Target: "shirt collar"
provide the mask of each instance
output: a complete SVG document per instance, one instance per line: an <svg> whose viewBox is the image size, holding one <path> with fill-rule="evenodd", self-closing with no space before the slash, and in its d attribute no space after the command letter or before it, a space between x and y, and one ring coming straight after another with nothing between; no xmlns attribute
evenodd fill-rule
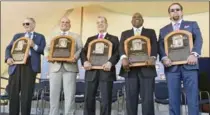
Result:
<svg viewBox="0 0 210 115"><path fill-rule="evenodd" d="M100 35L103 34L103 38L104 37L106 36L107 32L103 32L103 33L99 33L98 35L98 39Z"/></svg>
<svg viewBox="0 0 210 115"><path fill-rule="evenodd" d="M69 31L64 31L66 32L62 31L60 32L62 36L64 32L66 36L67 35L69 34Z"/></svg>
<svg viewBox="0 0 210 115"><path fill-rule="evenodd" d="M180 25L183 20L184 19L182 19L177 22L173 21L171 22L174 27L174 24L179 23Z"/></svg>
<svg viewBox="0 0 210 115"><path fill-rule="evenodd" d="M25 32L25 34L31 33L33 36L34 32L34 31L30 32Z"/></svg>
<svg viewBox="0 0 210 115"><path fill-rule="evenodd" d="M140 32L141 31L143 27L144 26L138 27L140 28L133 27L134 32L136 32L136 31L138 28Z"/></svg>

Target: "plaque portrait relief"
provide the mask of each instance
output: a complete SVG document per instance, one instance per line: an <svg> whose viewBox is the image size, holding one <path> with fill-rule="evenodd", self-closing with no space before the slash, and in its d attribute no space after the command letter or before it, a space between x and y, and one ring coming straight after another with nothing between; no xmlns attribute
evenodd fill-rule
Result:
<svg viewBox="0 0 210 115"><path fill-rule="evenodd" d="M104 52L105 47L104 43L100 42L102 43L96 43L95 46L95 50L92 52L95 54L103 54Z"/></svg>
<svg viewBox="0 0 210 115"><path fill-rule="evenodd" d="M135 51L139 51L143 50L142 47L143 43L144 44L146 43L140 39L135 39L132 41L132 45L131 50Z"/></svg>
<svg viewBox="0 0 210 115"><path fill-rule="evenodd" d="M17 39L13 44L11 52L12 57L14 61L14 64L25 64L27 60L29 53L30 47L29 43L29 39L25 37L24 37Z"/></svg>
<svg viewBox="0 0 210 115"><path fill-rule="evenodd" d="M54 38L53 38L50 45L50 51L48 59L50 61L66 61L71 62L73 60L75 51L75 42L74 38L73 38L70 36L58 36Z"/></svg>
<svg viewBox="0 0 210 115"><path fill-rule="evenodd" d="M57 47L62 48L67 48L67 42L68 42L66 38L60 38L58 43L57 46Z"/></svg>
<svg viewBox="0 0 210 115"><path fill-rule="evenodd" d="M15 51L22 51L24 47L25 43L26 44L24 40L21 40L17 42L17 48L16 46Z"/></svg>
<svg viewBox="0 0 210 115"><path fill-rule="evenodd" d="M193 46L192 35L191 33L185 30L181 30L177 31L174 31L166 35L166 37L164 39L164 46L166 54L171 60L172 61L172 65L185 64L187 63L187 59L191 52Z"/></svg>
<svg viewBox="0 0 210 115"><path fill-rule="evenodd" d="M172 43L170 47L173 48L179 48L184 47L184 40L187 39L186 36L180 35L175 35L173 36L172 37Z"/></svg>
<svg viewBox="0 0 210 115"><path fill-rule="evenodd" d="M102 65L106 63L108 61L112 54L112 44L109 40L103 39L98 39L91 41L89 44L88 48L87 57L89 61L92 65L92 69L103 69Z"/></svg>
<svg viewBox="0 0 210 115"><path fill-rule="evenodd" d="M150 57L151 47L150 40L149 38L145 36L141 36L137 35L138 36L133 36L129 38L124 41L124 49L127 57L128 57L130 64L129 66L131 67L140 66L144 66L146 65L145 61Z"/></svg>

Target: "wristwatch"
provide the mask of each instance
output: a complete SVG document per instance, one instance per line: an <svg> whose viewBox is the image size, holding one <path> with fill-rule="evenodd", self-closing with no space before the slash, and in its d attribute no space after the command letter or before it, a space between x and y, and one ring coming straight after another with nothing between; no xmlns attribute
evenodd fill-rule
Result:
<svg viewBox="0 0 210 115"><path fill-rule="evenodd" d="M198 58L200 56L196 53L191 53L191 55L193 55Z"/></svg>

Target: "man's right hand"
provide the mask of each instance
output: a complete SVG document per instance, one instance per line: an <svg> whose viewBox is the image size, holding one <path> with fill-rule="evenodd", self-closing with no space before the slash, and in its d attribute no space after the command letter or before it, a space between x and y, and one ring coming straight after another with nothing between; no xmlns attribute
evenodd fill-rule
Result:
<svg viewBox="0 0 210 115"><path fill-rule="evenodd" d="M92 66L90 62L89 61L85 61L84 64L84 69L87 70L91 70Z"/></svg>
<svg viewBox="0 0 210 115"><path fill-rule="evenodd" d="M122 61L123 68L127 71L129 71L129 62L128 58L123 58Z"/></svg>
<svg viewBox="0 0 210 115"><path fill-rule="evenodd" d="M164 60L163 58L163 63L165 67L170 67L172 63L170 59L169 58L165 58Z"/></svg>
<svg viewBox="0 0 210 115"><path fill-rule="evenodd" d="M8 58L7 61L8 66L9 65L13 65L14 61L13 58Z"/></svg>

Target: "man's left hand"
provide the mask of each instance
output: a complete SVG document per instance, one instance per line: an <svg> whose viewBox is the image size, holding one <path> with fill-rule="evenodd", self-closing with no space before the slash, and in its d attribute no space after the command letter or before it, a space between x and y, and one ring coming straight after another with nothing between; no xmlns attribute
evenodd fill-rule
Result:
<svg viewBox="0 0 210 115"><path fill-rule="evenodd" d="M188 57L187 62L189 65L193 65L197 64L198 58L192 54Z"/></svg>
<svg viewBox="0 0 210 115"><path fill-rule="evenodd" d="M103 65L103 70L106 71L110 71L112 66L112 63L108 61L108 62Z"/></svg>
<svg viewBox="0 0 210 115"><path fill-rule="evenodd" d="M156 58L154 57L149 57L147 61L146 59L146 64L149 66L155 65Z"/></svg>
<svg viewBox="0 0 210 115"><path fill-rule="evenodd" d="M30 47L34 47L35 45L32 39L29 39L29 41Z"/></svg>

